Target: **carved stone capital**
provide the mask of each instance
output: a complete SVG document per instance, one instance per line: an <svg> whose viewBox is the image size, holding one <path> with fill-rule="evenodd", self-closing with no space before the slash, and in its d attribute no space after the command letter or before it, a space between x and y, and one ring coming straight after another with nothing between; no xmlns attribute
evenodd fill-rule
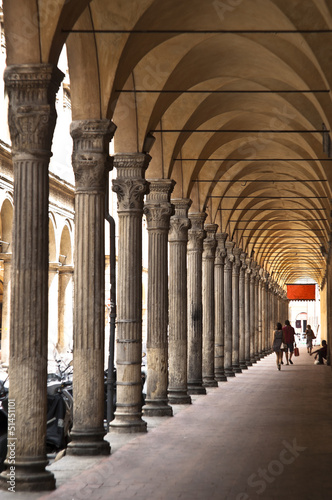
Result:
<svg viewBox="0 0 332 500"><path fill-rule="evenodd" d="M203 251L203 241L206 236L206 232L204 229L204 222L207 216L206 212L201 212L199 213L193 213L189 214L189 218L191 222L191 227L188 232L188 249L187 247L188 252Z"/></svg>
<svg viewBox="0 0 332 500"><path fill-rule="evenodd" d="M242 252L240 256L241 266L240 271L244 273L246 272L247 268L247 264L246 260L247 254L248 253Z"/></svg>
<svg viewBox="0 0 332 500"><path fill-rule="evenodd" d="M215 265L224 265L224 261L227 253L226 251L225 242L227 238L228 234L226 233L217 233L215 236L217 243L216 251L215 256Z"/></svg>
<svg viewBox="0 0 332 500"><path fill-rule="evenodd" d="M174 180L166 179L156 179L150 180L149 178L149 192L143 210L147 220L147 226L148 230L154 229L169 230L170 218L174 213L174 207L170 202L170 196L175 184Z"/></svg>
<svg viewBox="0 0 332 500"><path fill-rule="evenodd" d="M109 156L108 152L109 148L109 142L112 140L116 127L110 120L105 119L103 120L84 120L71 122L70 131L73 141L73 148L72 161L75 178L75 186L76 192L99 191L104 192L106 184L106 178L107 172L112 168L112 160Z"/></svg>
<svg viewBox="0 0 332 500"><path fill-rule="evenodd" d="M225 270L231 270L232 268L235 257L233 253L233 250L235 243L230 241L228 241L225 243L226 251L225 266Z"/></svg>
<svg viewBox="0 0 332 500"><path fill-rule="evenodd" d="M51 146L56 119L55 96L64 75L58 68L50 64L22 64L7 67L4 74L6 88L9 98L8 120L11 136L13 156L30 154L51 157Z"/></svg>
<svg viewBox="0 0 332 500"><path fill-rule="evenodd" d="M241 260L240 258L242 253L242 249L237 247L234 247L233 252L234 258L234 262L233 267L235 267L240 268L241 264Z"/></svg>
<svg viewBox="0 0 332 500"><path fill-rule="evenodd" d="M218 224L205 224L204 228L206 232L206 237L203 242L203 259L208 260L213 260L215 256L215 251L217 246L217 242L215 238L215 235L218 228Z"/></svg>
<svg viewBox="0 0 332 500"><path fill-rule="evenodd" d="M187 242L188 240L188 231L191 227L191 222L188 216L188 211L192 202L190 199L172 199L171 201L174 207L174 215L170 219L169 242L174 242L178 241Z"/></svg>
<svg viewBox="0 0 332 500"><path fill-rule="evenodd" d="M123 154L116 154L113 158L113 165L117 170L117 179L112 181L112 190L118 195L118 211L119 215L128 212L142 211L144 197L149 191L149 184L145 179L145 172L151 159L149 155L141 153L125 153Z"/></svg>

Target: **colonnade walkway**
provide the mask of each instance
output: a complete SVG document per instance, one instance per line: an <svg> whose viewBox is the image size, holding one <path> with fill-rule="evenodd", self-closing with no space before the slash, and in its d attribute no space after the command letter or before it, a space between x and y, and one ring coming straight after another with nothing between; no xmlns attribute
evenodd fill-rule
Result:
<svg viewBox="0 0 332 500"><path fill-rule="evenodd" d="M314 365L314 359L307 354L303 346L293 365L282 365L281 372L277 370L274 354L267 356L242 373L213 389L208 389L208 395L196 397L192 405L178 408L174 417L158 418L162 423L145 435L121 436L108 435L112 448L112 456L100 459L79 458L67 456L51 466L58 483L62 483L54 493L17 493L16 498L49 500L53 499L76 500L80 499L99 500L109 499L124 500L130 499L141 500L244 500L251 499L268 500L275 499L306 500L332 498L332 377L331 366ZM154 425L156 419L147 418L149 428ZM9 493L0 492L0 498L9 498Z"/></svg>

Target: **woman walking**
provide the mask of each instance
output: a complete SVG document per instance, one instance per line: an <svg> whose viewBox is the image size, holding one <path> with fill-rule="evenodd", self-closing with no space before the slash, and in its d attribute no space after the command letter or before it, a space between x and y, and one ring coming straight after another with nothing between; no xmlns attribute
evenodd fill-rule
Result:
<svg viewBox="0 0 332 500"><path fill-rule="evenodd" d="M312 340L316 338L314 333L310 325L307 325L306 332L305 330L306 337L307 351L311 356L312 350Z"/></svg>
<svg viewBox="0 0 332 500"><path fill-rule="evenodd" d="M284 341L283 331L282 329L282 325L279 321L276 326L277 328L274 332L274 334L273 351L276 352L276 361L278 369L279 370L281 369L281 365L283 353L283 350L281 349L281 345Z"/></svg>

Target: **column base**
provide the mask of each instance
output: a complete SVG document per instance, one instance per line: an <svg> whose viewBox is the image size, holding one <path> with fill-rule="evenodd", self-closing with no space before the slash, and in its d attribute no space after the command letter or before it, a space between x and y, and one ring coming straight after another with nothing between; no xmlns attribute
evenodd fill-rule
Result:
<svg viewBox="0 0 332 500"><path fill-rule="evenodd" d="M147 423L141 419L141 413L137 414L121 414L119 415L116 410L114 420L110 424L110 431L116 433L128 433L126 434L147 432Z"/></svg>
<svg viewBox="0 0 332 500"><path fill-rule="evenodd" d="M103 439L106 431L87 430L81 431L73 429L71 435L72 440L69 444L67 448L67 455L84 456L88 456L109 455L111 450L109 443Z"/></svg>
<svg viewBox="0 0 332 500"><path fill-rule="evenodd" d="M225 373L226 377L235 377L235 373L232 368L225 368Z"/></svg>
<svg viewBox="0 0 332 500"><path fill-rule="evenodd" d="M242 373L242 371L239 365L233 365L232 368L235 374L236 373Z"/></svg>
<svg viewBox="0 0 332 500"><path fill-rule="evenodd" d="M15 473L13 479L8 469L10 466L5 460L5 464L8 468L0 474L0 489L8 491L17 492L24 491L29 492L50 491L55 489L55 479L53 474L49 471L45 470L45 468L48 464L48 460L42 458L38 459L38 457L32 460L27 457L20 460L15 460ZM12 487L12 490L8 489Z"/></svg>
<svg viewBox="0 0 332 500"><path fill-rule="evenodd" d="M248 367L245 361L241 361L240 364L240 368L241 370L245 370L249 368Z"/></svg>
<svg viewBox="0 0 332 500"><path fill-rule="evenodd" d="M188 383L188 394L191 395L205 395L206 393L206 389L202 386L202 382L198 382L196 383Z"/></svg>
<svg viewBox="0 0 332 500"><path fill-rule="evenodd" d="M190 404L192 403L190 395L185 391L176 391L172 390L168 392L168 401L171 405L176 404Z"/></svg>
<svg viewBox="0 0 332 500"><path fill-rule="evenodd" d="M227 378L225 374L223 373L218 373L216 374L215 375L215 379L219 382L226 382L227 380Z"/></svg>
<svg viewBox="0 0 332 500"><path fill-rule="evenodd" d="M143 414L144 416L149 417L173 416L173 411L171 406L167 404L164 400L147 400L146 398L146 403L144 407L142 408Z"/></svg>
<svg viewBox="0 0 332 500"><path fill-rule="evenodd" d="M203 378L203 387L218 387L218 381L213 378Z"/></svg>

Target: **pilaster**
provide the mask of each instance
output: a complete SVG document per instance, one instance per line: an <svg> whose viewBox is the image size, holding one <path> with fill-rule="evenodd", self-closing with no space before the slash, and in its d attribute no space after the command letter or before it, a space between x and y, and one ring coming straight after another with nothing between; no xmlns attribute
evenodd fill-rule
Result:
<svg viewBox="0 0 332 500"><path fill-rule="evenodd" d="M146 422L142 420L142 392L141 373L142 351L142 223L144 194L148 193L149 185L145 178L145 172L152 157L142 153L123 153L114 156L114 165L117 170L117 179L113 181L113 191L117 193L118 201L118 215L119 219L118 230L119 237L118 244L117 301L117 364L117 397L115 417L110 425L113 432L124 433L146 432Z"/></svg>
<svg viewBox="0 0 332 500"><path fill-rule="evenodd" d="M256 301L255 289L256 277L256 263L253 261L251 261L250 287L250 361L254 364L257 360L255 356L255 343L256 321L256 305L255 307Z"/></svg>
<svg viewBox="0 0 332 500"><path fill-rule="evenodd" d="M2 320L1 343L1 361L4 366L8 367L9 361L9 342L10 320L10 299L11 277L11 271L12 253L1 253L0 258L3 262L3 290L2 313Z"/></svg>

